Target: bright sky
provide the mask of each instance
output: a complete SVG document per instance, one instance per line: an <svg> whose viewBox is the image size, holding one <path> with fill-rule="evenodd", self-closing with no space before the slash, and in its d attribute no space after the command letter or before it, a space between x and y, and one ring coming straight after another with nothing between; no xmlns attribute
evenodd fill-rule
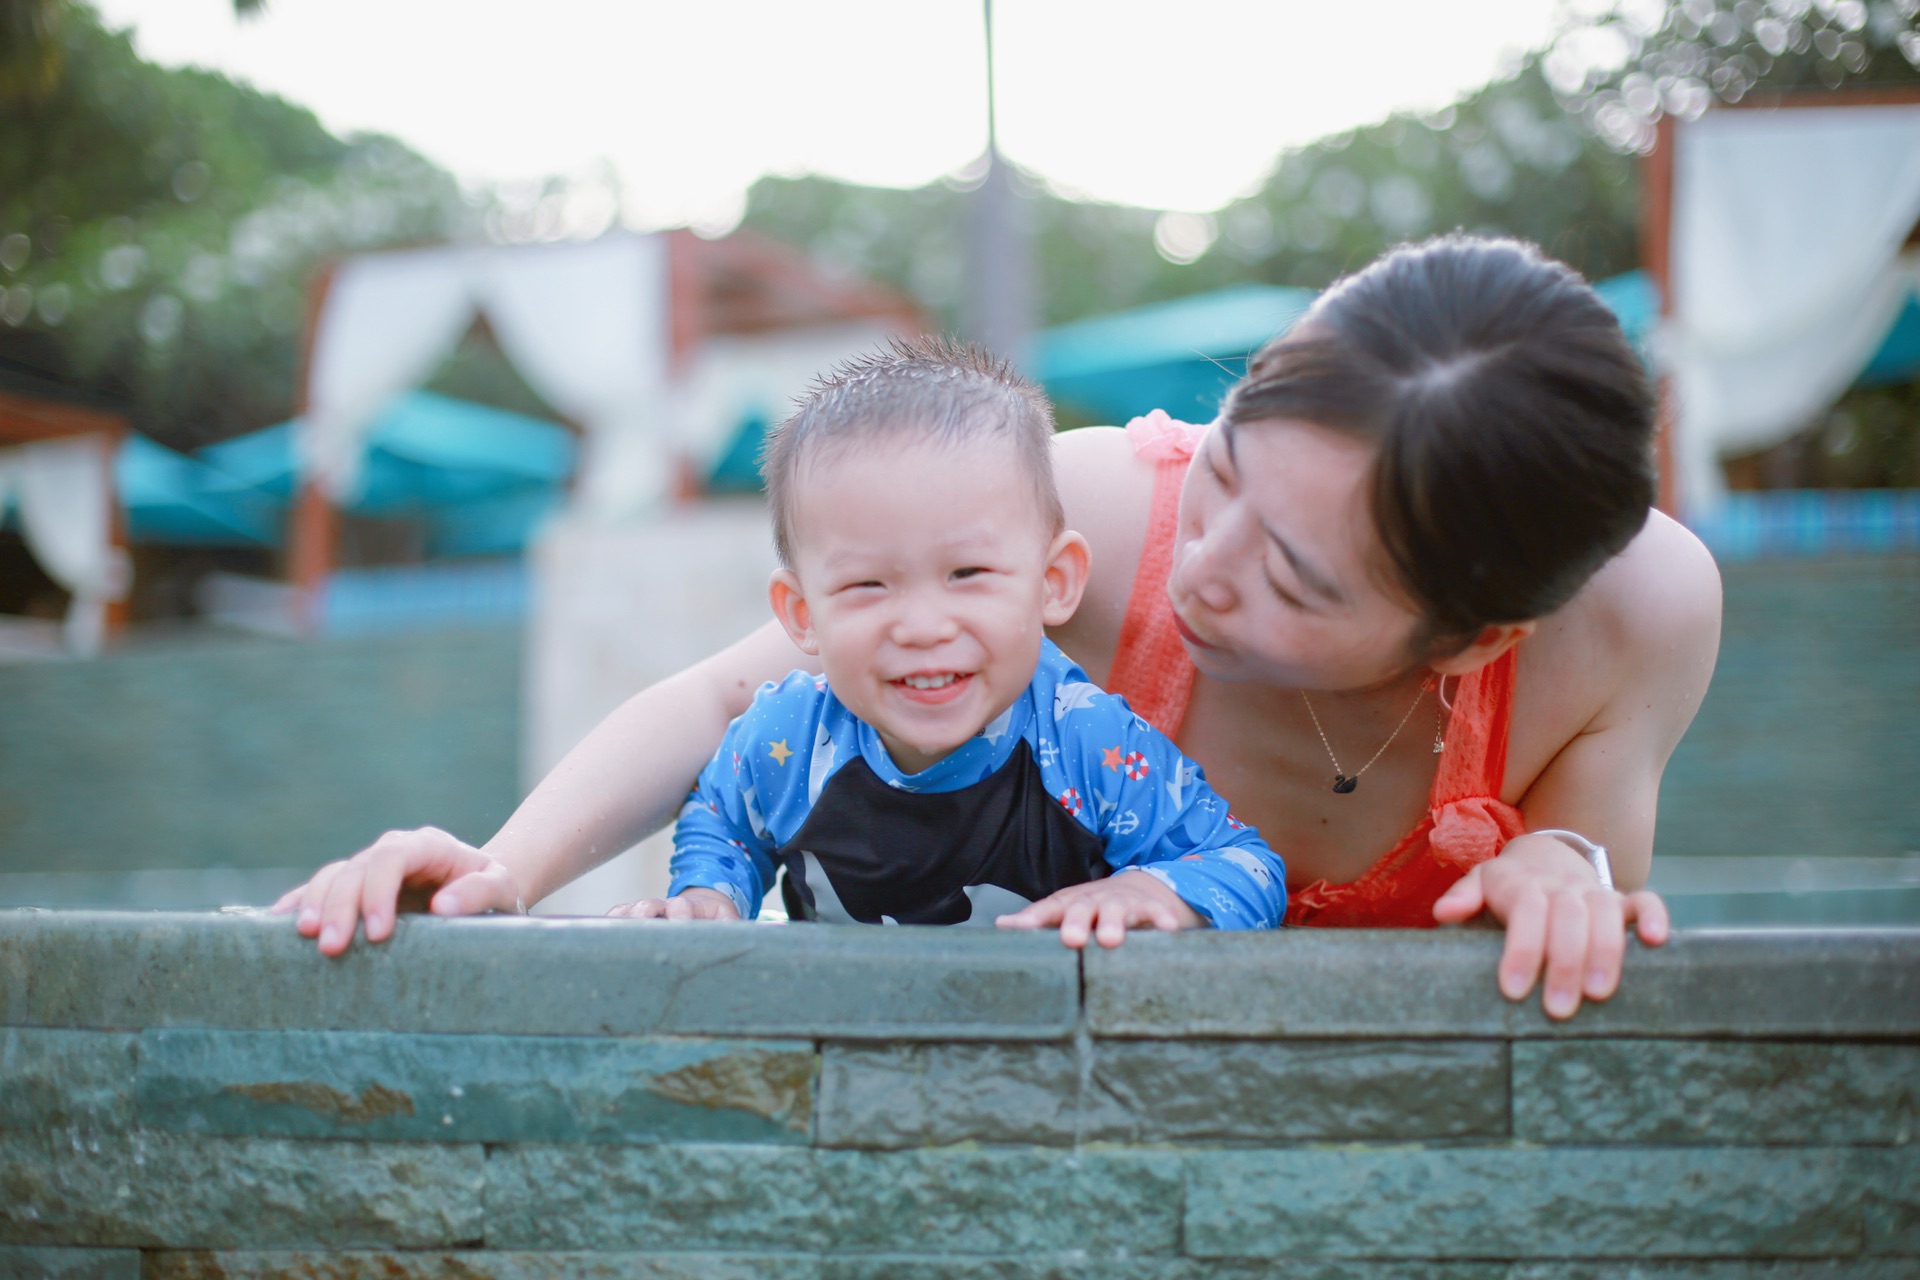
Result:
<svg viewBox="0 0 1920 1280"><path fill-rule="evenodd" d="M815 172L869 184L917 186L966 166L985 149L984 45L980 0L544 0L536 4L477 4L472 0L271 0L260 18L236 21L229 0L94 0L109 26L134 28L141 55L164 64L208 66L309 107L334 131L375 130L395 135L470 183L584 173L610 161L625 189L627 221L642 228L690 221L723 225L761 174ZM1555 0L997 0L995 15L1002 151L1069 193L1152 207L1208 211L1254 188L1282 149L1384 117L1397 109L1432 110L1476 87L1551 34Z"/></svg>

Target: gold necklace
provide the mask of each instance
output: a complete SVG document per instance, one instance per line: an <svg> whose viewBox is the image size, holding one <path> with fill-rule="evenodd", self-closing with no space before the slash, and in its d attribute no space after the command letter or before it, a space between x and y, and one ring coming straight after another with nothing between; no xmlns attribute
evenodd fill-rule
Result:
<svg viewBox="0 0 1920 1280"><path fill-rule="evenodd" d="M1363 765L1350 776L1344 772L1305 691L1300 691L1301 697L1336 773L1331 788L1337 794L1350 794L1356 789L1359 778L1378 760L1397 738L1412 714L1433 684L1433 679L1430 675L1422 684L1413 702L1387 739ZM1442 750L1444 744L1440 734L1439 718L1436 711L1436 733L1434 747L1436 753Z"/></svg>

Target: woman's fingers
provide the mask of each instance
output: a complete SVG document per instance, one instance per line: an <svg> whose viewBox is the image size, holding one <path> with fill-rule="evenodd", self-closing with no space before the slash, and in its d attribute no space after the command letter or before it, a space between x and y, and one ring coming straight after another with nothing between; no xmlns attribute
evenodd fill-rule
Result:
<svg viewBox="0 0 1920 1280"><path fill-rule="evenodd" d="M392 932L397 911L399 896L406 868L403 859L394 857L370 858L363 874L359 910L365 922L366 937L369 942L384 941Z"/></svg>
<svg viewBox="0 0 1920 1280"><path fill-rule="evenodd" d="M433 896L428 905L429 913L442 916L455 916L477 914L489 911L514 912L521 906L517 885L505 867L482 856L480 867L458 875L450 868L435 868L433 875L446 878L446 883ZM369 923L369 938L373 937Z"/></svg>
<svg viewBox="0 0 1920 1280"><path fill-rule="evenodd" d="M1598 889L1586 895L1588 914L1588 944L1583 991L1587 999L1606 1000L1617 990L1625 948L1625 899L1618 893Z"/></svg>
<svg viewBox="0 0 1920 1280"><path fill-rule="evenodd" d="M1625 905L1626 919L1636 924L1639 937L1644 944L1654 946L1664 945L1670 935L1670 917L1663 899L1651 890L1639 890L1627 896Z"/></svg>
<svg viewBox="0 0 1920 1280"><path fill-rule="evenodd" d="M1476 866L1452 886L1436 902L1433 910L1436 921L1445 924L1463 923L1480 914L1486 907L1484 886L1481 867Z"/></svg>
<svg viewBox="0 0 1920 1280"><path fill-rule="evenodd" d="M365 864L357 857L341 866L329 883L324 901L321 906L318 939L319 951L330 956L339 955L349 946L357 924L362 896Z"/></svg>
<svg viewBox="0 0 1920 1280"><path fill-rule="evenodd" d="M1545 984L1543 994L1543 1007L1549 1016L1558 1019L1570 1018L1577 1010L1581 999L1589 948L1589 912L1585 894L1563 889L1552 895L1549 903L1545 947Z"/></svg>
<svg viewBox="0 0 1920 1280"><path fill-rule="evenodd" d="M307 883L295 889L297 909L296 929L303 937L316 937L321 926L321 908L325 901L327 891L333 879L345 865L344 861L325 864Z"/></svg>
<svg viewBox="0 0 1920 1280"><path fill-rule="evenodd" d="M1540 971L1544 955L1548 915L1548 897L1539 887L1528 885L1521 890L1512 905L1507 921L1505 945L1498 978L1500 990L1509 1000L1519 1000L1529 994Z"/></svg>

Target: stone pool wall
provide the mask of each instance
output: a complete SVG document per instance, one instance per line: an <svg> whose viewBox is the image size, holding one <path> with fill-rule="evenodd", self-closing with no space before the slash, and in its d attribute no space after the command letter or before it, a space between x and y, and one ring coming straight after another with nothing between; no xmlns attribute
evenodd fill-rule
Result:
<svg viewBox="0 0 1920 1280"><path fill-rule="evenodd" d="M1494 992L1498 936L1486 932L1148 936L1081 958L1048 936L821 927L675 926L528 919L406 920L392 944L324 961L281 919L244 915L0 911L0 1275L11 1277L711 1277L1200 1280L1252 1276L1533 1280L1548 1277L1909 1277L1920 1273L1920 932L1684 934L1663 950L1632 953L1622 994L1562 1027Z"/></svg>

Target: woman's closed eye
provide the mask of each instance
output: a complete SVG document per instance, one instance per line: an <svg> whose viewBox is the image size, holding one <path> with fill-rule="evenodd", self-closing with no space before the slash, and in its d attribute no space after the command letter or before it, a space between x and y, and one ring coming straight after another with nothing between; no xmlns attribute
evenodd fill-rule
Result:
<svg viewBox="0 0 1920 1280"><path fill-rule="evenodd" d="M1303 611L1307 609L1306 604L1289 589L1268 575L1267 580L1268 585L1275 596L1290 608Z"/></svg>

